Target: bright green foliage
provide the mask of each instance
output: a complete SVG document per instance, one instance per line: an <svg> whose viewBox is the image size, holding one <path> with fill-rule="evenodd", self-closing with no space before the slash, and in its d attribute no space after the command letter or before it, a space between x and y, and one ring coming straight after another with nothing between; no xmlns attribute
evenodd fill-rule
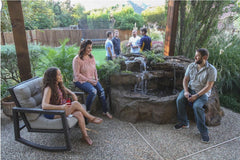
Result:
<svg viewBox="0 0 240 160"><path fill-rule="evenodd" d="M144 20L145 24L149 23L153 24L157 23L156 24L162 28L165 28L166 24L166 14L165 7L163 6L158 6L154 8L149 8L143 11L141 14Z"/></svg>
<svg viewBox="0 0 240 160"><path fill-rule="evenodd" d="M113 16L116 21L114 27L115 28L117 29L128 30L126 29L131 30L135 27L135 23L136 23L136 27L139 28L143 26L143 19L140 14L135 13L133 8L130 6L125 6L121 8L120 8L113 12Z"/></svg>
<svg viewBox="0 0 240 160"><path fill-rule="evenodd" d="M120 72L120 64L114 61L117 61L115 60L113 61L108 61L104 64L100 66L97 66L98 74L98 76L101 81L105 81L105 82L109 81L110 77L110 75L115 74Z"/></svg>
<svg viewBox="0 0 240 160"><path fill-rule="evenodd" d="M78 4L74 6L72 11L73 23L73 24L77 25L79 20L83 18L86 18L86 15L84 13L85 9L84 6L80 5L82 4Z"/></svg>
<svg viewBox="0 0 240 160"><path fill-rule="evenodd" d="M78 49L75 45L67 47L66 44L69 40L70 39L66 39L62 42L60 42L61 46L58 48L45 48L44 57L41 64L39 64L40 67L45 70L50 67L57 67L60 69L63 76L63 80L65 85L68 87L72 82L73 77L72 62L73 58L78 54L79 47Z"/></svg>
<svg viewBox="0 0 240 160"><path fill-rule="evenodd" d="M50 9L46 2L42 0L29 0L27 1L21 1L22 3L22 8L24 17L25 27L27 30L36 29L43 29L52 28L54 21L54 14L51 8Z"/></svg>
<svg viewBox="0 0 240 160"><path fill-rule="evenodd" d="M54 16L53 12L43 0L30 0L26 1L21 1L23 14L24 18L25 29L29 30L32 29L45 29L50 28L53 26L54 20ZM3 5L1 19L1 23L2 31L7 32L5 31L10 31L12 30L11 25L11 23L9 15L8 8L6 0L3 0Z"/></svg>
<svg viewBox="0 0 240 160"><path fill-rule="evenodd" d="M97 67L98 66L99 66L105 63L106 63L106 52L105 48L93 48L92 53L95 59Z"/></svg>
<svg viewBox="0 0 240 160"><path fill-rule="evenodd" d="M69 4L71 4L70 0L66 0L62 1L55 1L57 2L51 1L46 2L53 11L54 15L54 27L66 27L70 25L76 24L76 21L73 16L73 7Z"/></svg>
<svg viewBox="0 0 240 160"><path fill-rule="evenodd" d="M142 53L146 58L147 60L147 64L149 65L153 65L158 63L162 63L166 60L164 60L164 55L162 53L156 54L155 55L154 51L146 51Z"/></svg>

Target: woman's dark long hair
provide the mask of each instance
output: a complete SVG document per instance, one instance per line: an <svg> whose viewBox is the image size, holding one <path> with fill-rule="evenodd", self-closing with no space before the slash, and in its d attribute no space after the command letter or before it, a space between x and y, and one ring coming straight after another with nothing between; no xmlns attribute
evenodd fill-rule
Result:
<svg viewBox="0 0 240 160"><path fill-rule="evenodd" d="M83 40L81 43L80 47L79 56L83 61L83 57L86 50L87 45L91 44L90 45L92 44L92 41L90 40ZM93 57L91 53L89 56L91 59Z"/></svg>
<svg viewBox="0 0 240 160"><path fill-rule="evenodd" d="M51 94L50 103L55 105L59 105L61 103L59 97L58 91L57 88L57 70L59 70L59 69L55 67L51 67L47 69L44 74L43 83L43 92L45 88L49 86L51 89ZM62 92L64 98L66 98L67 93L64 86L62 82L60 83L58 83L58 86L59 88Z"/></svg>

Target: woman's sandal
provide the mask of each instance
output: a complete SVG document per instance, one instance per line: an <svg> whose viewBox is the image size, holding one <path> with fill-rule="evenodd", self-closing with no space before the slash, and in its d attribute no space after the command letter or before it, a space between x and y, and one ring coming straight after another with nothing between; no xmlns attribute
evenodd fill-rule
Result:
<svg viewBox="0 0 240 160"><path fill-rule="evenodd" d="M84 141L89 145L92 145L93 143L93 142L90 138L89 136L83 136L82 139Z"/></svg>
<svg viewBox="0 0 240 160"><path fill-rule="evenodd" d="M107 118L112 119L112 115L108 112L104 113L103 111L103 115L109 117Z"/></svg>
<svg viewBox="0 0 240 160"><path fill-rule="evenodd" d="M102 123L103 120L101 118L95 117L92 119L88 121L92 123L98 124Z"/></svg>

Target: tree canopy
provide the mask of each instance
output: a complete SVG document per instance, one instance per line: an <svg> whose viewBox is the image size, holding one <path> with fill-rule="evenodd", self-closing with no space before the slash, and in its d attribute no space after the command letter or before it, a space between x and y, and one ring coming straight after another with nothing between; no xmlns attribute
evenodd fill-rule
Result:
<svg viewBox="0 0 240 160"><path fill-rule="evenodd" d="M155 7L149 8L142 12L141 14L144 20L144 22L149 24L149 25L153 24L157 24L159 27L164 28L165 28L166 24L166 16L167 12L165 11L165 7L163 6L159 6Z"/></svg>
<svg viewBox="0 0 240 160"><path fill-rule="evenodd" d="M71 5L71 1L69 0L58 1L46 0L30 0L26 1L22 1L22 7L24 18L25 28L26 30L39 29L49 29L59 27L67 27L71 25L77 25L84 29L105 29L109 28L124 29L133 29L135 26L135 22L138 29L144 25L151 24L157 21L157 24L165 27L166 15L164 15L164 7L156 7L153 11L152 9L148 9L141 14L137 14L134 10L132 6L128 5L116 5L108 8L96 9L89 11L85 11L85 8L79 3L75 5ZM7 0L3 0L3 5L1 17L1 22L2 32L11 31L10 19L8 13Z"/></svg>

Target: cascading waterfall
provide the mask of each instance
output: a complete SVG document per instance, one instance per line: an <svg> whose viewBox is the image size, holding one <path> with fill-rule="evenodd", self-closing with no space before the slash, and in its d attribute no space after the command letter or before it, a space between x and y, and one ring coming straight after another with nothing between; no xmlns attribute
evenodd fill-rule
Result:
<svg viewBox="0 0 240 160"><path fill-rule="evenodd" d="M133 60L135 61L139 61L141 62L140 69L141 73L135 76L138 78L138 83L136 83L134 87L134 91L135 93L140 92L142 94L147 94L147 80L146 75L147 73L146 68L147 70L146 63L147 62L145 62L143 57L137 57Z"/></svg>

